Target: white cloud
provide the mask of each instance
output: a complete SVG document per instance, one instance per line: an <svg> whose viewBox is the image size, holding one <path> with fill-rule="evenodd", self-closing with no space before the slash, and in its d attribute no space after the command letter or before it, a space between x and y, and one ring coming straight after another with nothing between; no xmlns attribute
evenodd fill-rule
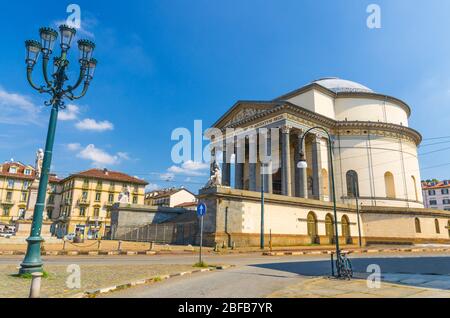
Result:
<svg viewBox="0 0 450 318"><path fill-rule="evenodd" d="M40 110L32 101L29 97L20 94L8 92L0 86L0 123L9 124L19 125L34 124L40 125L42 123L39 119Z"/></svg>
<svg viewBox="0 0 450 318"><path fill-rule="evenodd" d="M173 181L175 177L175 174L170 172L166 173L163 173L160 175L160 179L164 181Z"/></svg>
<svg viewBox="0 0 450 318"><path fill-rule="evenodd" d="M161 189L160 188L160 186L159 185L154 183L151 183L147 185L145 189L146 192L151 192L157 190Z"/></svg>
<svg viewBox="0 0 450 318"><path fill-rule="evenodd" d="M121 152L115 154L111 154L101 149L96 147L94 144L90 144L84 148L79 144L77 143L67 144L68 149L75 152L76 151L78 152L76 156L82 159L91 161L92 165L96 167L103 167L115 165L119 164L125 160L129 160L128 155L124 156L125 153Z"/></svg>
<svg viewBox="0 0 450 318"><path fill-rule="evenodd" d="M168 170L168 172L175 174L190 176L204 176L208 174L204 171L210 168L208 163L196 162L189 160L184 163L180 166L171 166Z"/></svg>
<svg viewBox="0 0 450 318"><path fill-rule="evenodd" d="M71 151L76 151L81 149L81 145L78 143L71 143L67 145L67 148Z"/></svg>
<svg viewBox="0 0 450 318"><path fill-rule="evenodd" d="M77 129L82 130L94 131L101 132L111 130L115 129L112 123L108 121L101 121L97 122L96 120L87 118L79 122L75 125Z"/></svg>
<svg viewBox="0 0 450 318"><path fill-rule="evenodd" d="M60 119L58 120L67 121L75 120L77 119L80 112L80 111L79 107L73 104L68 104L66 107L66 109L60 112L58 118Z"/></svg>

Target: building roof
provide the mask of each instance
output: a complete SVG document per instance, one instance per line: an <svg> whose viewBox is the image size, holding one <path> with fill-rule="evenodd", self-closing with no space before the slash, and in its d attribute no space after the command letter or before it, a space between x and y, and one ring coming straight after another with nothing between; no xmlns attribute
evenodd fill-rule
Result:
<svg viewBox="0 0 450 318"><path fill-rule="evenodd" d="M110 181L115 181L124 182L143 185L149 184L144 180L131 176L121 172L106 170L108 169L92 169L73 174L62 181L64 181L75 177L90 178L105 180Z"/></svg>
<svg viewBox="0 0 450 318"><path fill-rule="evenodd" d="M184 208L191 207L195 207L199 204L196 202L185 202L180 204L179 204L174 207L177 208Z"/></svg>
<svg viewBox="0 0 450 318"><path fill-rule="evenodd" d="M323 78L312 82L322 86L336 93L351 92L363 92L374 93L374 91L367 87L359 83L334 77L327 78Z"/></svg>
<svg viewBox="0 0 450 318"><path fill-rule="evenodd" d="M445 181L431 182L422 182L422 189L424 190L435 189L446 188L450 188L450 180L443 180Z"/></svg>
<svg viewBox="0 0 450 318"><path fill-rule="evenodd" d="M23 164L24 163L12 161L8 161L0 165L0 176L19 179L33 181L37 178L35 168L31 166ZM56 175L52 174L50 174L49 178L49 182L56 183L60 181L60 180ZM13 166L17 167L17 172L15 173L11 173L9 172L11 167L13 167ZM30 169L31 173L28 175L24 174L26 169Z"/></svg>
<svg viewBox="0 0 450 318"><path fill-rule="evenodd" d="M195 194L184 188L171 188L167 189L157 190L146 193L146 198L159 199L157 198L167 197L184 190L195 196Z"/></svg>

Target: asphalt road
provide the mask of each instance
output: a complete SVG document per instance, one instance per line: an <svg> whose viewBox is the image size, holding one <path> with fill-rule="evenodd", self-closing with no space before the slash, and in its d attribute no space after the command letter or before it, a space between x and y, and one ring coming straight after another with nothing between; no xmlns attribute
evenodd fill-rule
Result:
<svg viewBox="0 0 450 318"><path fill-rule="evenodd" d="M216 297L234 297L238 298L253 297L263 297L287 286L295 284L315 276L326 276L330 274L330 259L327 255L309 256L269 257L255 254L205 255L205 261L210 264L231 264L237 266L224 271L218 271L171 279L160 283L136 287L105 295L107 297L149 297L153 298L164 297L189 298ZM383 254L375 254L355 255L351 256L352 264L355 272L365 273L368 266L372 264L379 265L383 274L417 274L450 275L450 254L424 254L405 254L401 255ZM99 265L106 264L127 264L131 265L156 264L193 264L198 260L196 255L189 254L185 255L141 256L88 256L66 257L43 257L45 263L54 265L83 264ZM1 256L0 264L19 264L22 258L17 256Z"/></svg>

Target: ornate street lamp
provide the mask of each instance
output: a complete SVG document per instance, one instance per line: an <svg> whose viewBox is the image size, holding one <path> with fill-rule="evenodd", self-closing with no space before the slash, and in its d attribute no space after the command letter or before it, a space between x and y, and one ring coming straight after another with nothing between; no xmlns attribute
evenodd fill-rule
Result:
<svg viewBox="0 0 450 318"><path fill-rule="evenodd" d="M340 252L338 230L338 225L336 201L336 196L334 175L333 152L331 140L331 137L328 131L322 127L314 127L307 130L303 135L300 141L301 146L305 138L308 133L313 130L320 130L326 133L328 137L329 143L329 153L330 171L332 187L334 219L335 234L335 238L336 254L338 262L340 258ZM300 159L297 166L300 169L307 169L308 166L303 149L300 155ZM341 275L339 266L337 269L338 270L337 275L339 278Z"/></svg>
<svg viewBox="0 0 450 318"><path fill-rule="evenodd" d="M30 40L25 42L26 49L27 79L32 88L41 93L50 94L50 99L45 102L45 106L51 106L51 114L48 129L37 200L34 210L30 236L27 240L28 244L26 256L21 264L19 274L42 272L42 262L40 252L42 239L41 232L49 174L50 170L58 114L59 110L65 108L64 97L72 101L82 98L86 93L93 78L97 62L92 56L96 45L88 40L78 40L78 46L80 53L80 71L78 79L73 86L64 84L68 79L66 72L69 66L67 58L67 53L71 46L76 33L75 29L65 25L61 25L58 32L50 28L41 28L39 31L41 42ZM40 54L42 54L42 71L45 84L41 86L36 85L32 79L32 74ZM49 76L48 65L58 36L60 36L60 55L53 58L53 74ZM75 91L79 88L83 83L83 87L80 95L75 95Z"/></svg>

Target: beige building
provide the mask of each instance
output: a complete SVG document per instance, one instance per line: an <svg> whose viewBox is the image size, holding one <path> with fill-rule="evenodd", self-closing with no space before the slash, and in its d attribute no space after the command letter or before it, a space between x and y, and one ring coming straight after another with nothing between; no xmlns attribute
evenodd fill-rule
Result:
<svg viewBox="0 0 450 318"><path fill-rule="evenodd" d="M11 160L0 165L0 223L7 224L13 224L15 221L28 219L32 216L37 197L37 191L39 182L38 178L40 170L39 161L37 160L36 166L27 165L17 161ZM50 219L53 214L59 213L60 201L59 197L61 189L59 182L60 180L52 174L49 179L49 185L47 193L47 203L44 211L44 219Z"/></svg>
<svg viewBox="0 0 450 318"><path fill-rule="evenodd" d="M60 236L70 233L81 232L86 238L94 238L108 236L110 232L111 216L111 209L114 204L119 202L136 205L143 205L144 201L146 181L128 175L120 172L112 171L105 169L91 169L70 176L60 181L61 187L61 207L59 213L54 213L52 218L56 221L55 233Z"/></svg>
<svg viewBox="0 0 450 318"><path fill-rule="evenodd" d="M183 188L171 188L169 189L158 190L146 193L145 198L145 204L151 206L172 207L191 207L196 204L197 200L195 195L191 192Z"/></svg>
<svg viewBox="0 0 450 318"><path fill-rule="evenodd" d="M417 131L409 127L410 107L397 98L378 93L358 83L335 78L322 79L270 101L239 101L212 126L222 131L223 139L212 138L217 145L212 154L223 153L223 159L232 157L230 152L239 154L239 149L234 148L237 140L245 140L244 162L232 163L228 158L222 165L221 185L201 190L199 199L207 203L209 213L205 219L209 242L231 240L243 244L258 245L261 219L259 192L261 188L261 161L250 162L248 152L251 133L258 132L263 128L278 128L278 143L272 142L272 151L278 150L280 155L280 168L272 173L265 175L263 179L266 185L265 234L270 232L278 244L318 243L322 244L332 242L334 238L331 183L329 149L331 142L338 213L339 235L344 243L354 242L358 234L358 221L355 196L359 199L361 212L362 234L366 243L391 242L413 243L418 242L450 242L449 224L450 212L424 209L420 180L420 172L417 149L423 139ZM321 130L313 130L303 139L304 132L317 125L330 132L331 140ZM296 168L303 151L308 165L306 170Z"/></svg>

